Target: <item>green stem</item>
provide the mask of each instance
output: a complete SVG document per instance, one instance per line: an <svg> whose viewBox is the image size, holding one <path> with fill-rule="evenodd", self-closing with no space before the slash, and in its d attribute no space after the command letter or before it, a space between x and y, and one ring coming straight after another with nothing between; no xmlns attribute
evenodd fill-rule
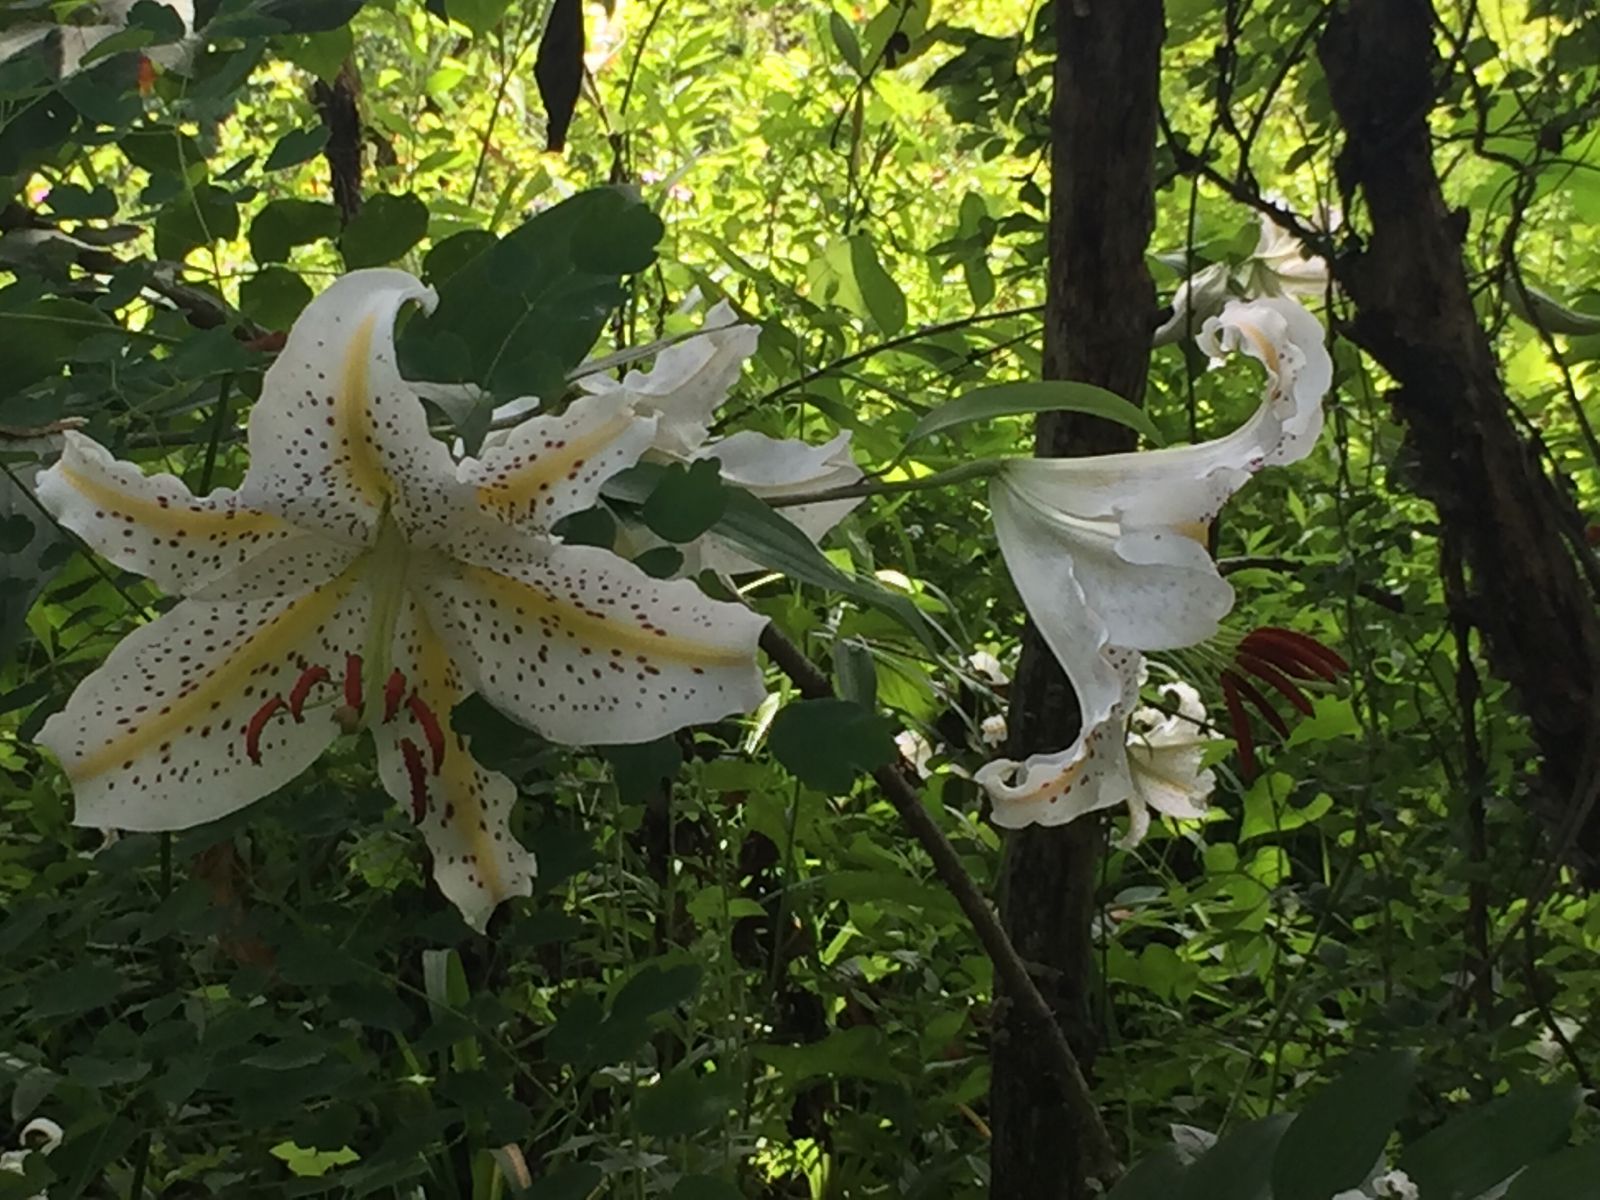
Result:
<svg viewBox="0 0 1600 1200"><path fill-rule="evenodd" d="M911 492L961 483L972 479L987 478L1000 473L1008 459L998 458L979 460L917 478L886 482L866 480L859 483L806 494L764 498L766 504L773 508L784 508L836 500Z"/></svg>

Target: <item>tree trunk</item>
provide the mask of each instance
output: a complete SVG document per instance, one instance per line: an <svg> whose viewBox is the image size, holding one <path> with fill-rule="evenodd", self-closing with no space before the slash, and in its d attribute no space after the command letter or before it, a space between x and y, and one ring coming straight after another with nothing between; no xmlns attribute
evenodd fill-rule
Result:
<svg viewBox="0 0 1600 1200"><path fill-rule="evenodd" d="M1161 0L1056 0L1054 15L1058 49L1054 72L1048 289L1044 345L1044 376L1097 383L1139 404L1144 394L1155 300L1144 257L1154 222L1154 155L1163 18ZM1039 984L1084 1066L1092 1062L1097 1025L1092 1012L1094 886L1103 839L1099 822L1087 820L1059 828L1036 828L1009 834L1001 888L1003 921L1023 958L1037 969ZM1082 1135L1068 1118L1055 1080L1036 1048L1040 1035L1021 1011L1001 997L992 1052L991 1114L991 1196L1008 1200L1073 1200L1088 1195ZM1072 740L1079 721L1076 696L1031 623L1027 626L1009 716L1011 756L1062 748ZM1036 453L1047 456L1112 452L1129 448L1133 437L1125 428L1067 414L1049 414L1037 422Z"/></svg>
<svg viewBox="0 0 1600 1200"><path fill-rule="evenodd" d="M1346 140L1336 167L1347 200L1359 187L1371 229L1364 245L1338 256L1335 277L1356 306L1351 336L1385 367L1397 385L1389 394L1418 490L1438 508L1444 555L1466 564L1468 614L1484 635L1489 664L1515 691L1542 754L1555 822L1587 858L1591 879L1600 856L1600 815L1591 804L1587 821L1572 830L1595 779L1586 754L1592 747L1600 689L1600 628L1593 594L1573 554L1586 553L1573 506L1545 473L1536 447L1521 437L1488 340L1474 312L1461 251L1467 216L1447 209L1433 161L1428 119L1436 97L1437 58L1428 0L1352 0L1333 14L1318 48Z"/></svg>

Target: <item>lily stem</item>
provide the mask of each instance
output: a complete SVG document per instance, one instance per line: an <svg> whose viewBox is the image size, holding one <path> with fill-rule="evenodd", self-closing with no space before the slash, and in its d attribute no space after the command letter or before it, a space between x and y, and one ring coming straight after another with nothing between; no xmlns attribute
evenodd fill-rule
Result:
<svg viewBox="0 0 1600 1200"><path fill-rule="evenodd" d="M961 483L972 479L987 478L998 473L1007 459L999 458L978 460L945 470L914 478L892 481L865 480L857 483L810 493L777 497L763 497L764 502L771 508L784 508L836 500L911 492Z"/></svg>
<svg viewBox="0 0 1600 1200"><path fill-rule="evenodd" d="M1107 1180L1119 1173L1115 1150L1077 1058L1052 1011L994 910L962 863L958 853L924 806L919 790L910 782L902 762L884 765L873 772L874 779L933 862L935 871L967 916L1012 1001L1022 1006L1044 1035L1045 1052L1051 1060L1069 1112L1082 1132L1100 1176ZM833 698L835 694L829 679L806 655L802 649L769 623L760 636L761 647L807 700Z"/></svg>

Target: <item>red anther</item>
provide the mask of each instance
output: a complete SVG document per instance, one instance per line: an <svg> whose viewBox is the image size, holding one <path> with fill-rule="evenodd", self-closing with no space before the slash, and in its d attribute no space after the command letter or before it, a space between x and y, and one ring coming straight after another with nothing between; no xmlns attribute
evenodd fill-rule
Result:
<svg viewBox="0 0 1600 1200"><path fill-rule="evenodd" d="M407 708L421 729L432 753L432 769L434 774L439 774L445 754L445 741L442 729L433 711L413 692L407 701Z"/></svg>
<svg viewBox="0 0 1600 1200"><path fill-rule="evenodd" d="M347 653L343 685L344 697L346 705L358 711L362 710L362 656L352 653Z"/></svg>
<svg viewBox="0 0 1600 1200"><path fill-rule="evenodd" d="M426 813L428 800L427 777L419 747L409 739L400 739L399 746L409 779L411 792L410 797L413 824L420 824Z"/></svg>
<svg viewBox="0 0 1600 1200"><path fill-rule="evenodd" d="M1308 663L1299 648L1256 629L1241 640L1235 653L1253 655L1272 664L1291 677L1298 679L1333 679L1322 662Z"/></svg>
<svg viewBox="0 0 1600 1200"><path fill-rule="evenodd" d="M1257 631L1264 633L1295 648L1301 660L1309 666L1319 664L1324 670L1333 672L1332 677L1324 673L1323 677L1331 681L1338 676L1349 673L1349 664L1340 654L1316 639L1293 629L1269 626Z"/></svg>
<svg viewBox="0 0 1600 1200"><path fill-rule="evenodd" d="M1312 703L1293 681L1275 666L1255 655L1241 651L1234 656L1238 665L1276 690L1304 715L1313 715L1314 709Z"/></svg>
<svg viewBox="0 0 1600 1200"><path fill-rule="evenodd" d="M392 672L385 684L384 693L384 709L383 722L386 723L392 720L398 711L404 694L405 684L405 677L397 667Z"/></svg>
<svg viewBox="0 0 1600 1200"><path fill-rule="evenodd" d="M1247 781L1253 779L1256 773L1256 765L1253 742L1248 718L1239 695L1238 686L1243 681L1231 671L1223 671L1220 677L1221 688L1238 750L1241 776Z"/></svg>
<svg viewBox="0 0 1600 1200"><path fill-rule="evenodd" d="M281 695L274 695L262 705L248 721L245 728L245 743L247 755L252 763L259 766L261 762L260 738L266 724L285 703Z"/></svg>
<svg viewBox="0 0 1600 1200"><path fill-rule="evenodd" d="M288 707L297 724L303 721L303 707L311 690L317 683L330 681L330 673L324 666L316 665L306 669L289 692Z"/></svg>

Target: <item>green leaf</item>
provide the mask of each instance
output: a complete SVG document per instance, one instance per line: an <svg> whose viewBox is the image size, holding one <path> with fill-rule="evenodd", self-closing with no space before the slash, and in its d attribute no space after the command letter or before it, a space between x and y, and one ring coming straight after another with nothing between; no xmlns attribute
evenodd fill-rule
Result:
<svg viewBox="0 0 1600 1200"><path fill-rule="evenodd" d="M836 639L832 653L837 689L841 696L868 709L875 709L877 700L877 680L876 663L870 650L864 642L856 639Z"/></svg>
<svg viewBox="0 0 1600 1200"><path fill-rule="evenodd" d="M708 1175L686 1175L679 1178L670 1195L669 1200L744 1200L744 1194L739 1188L724 1180Z"/></svg>
<svg viewBox="0 0 1600 1200"><path fill-rule="evenodd" d="M933 410L918 420L906 440L907 447L934 434L969 423L1006 416L1059 411L1079 412L1096 416L1135 430L1157 446L1163 441L1146 413L1135 405L1103 388L1082 382L1056 380L1009 383L978 389Z"/></svg>
<svg viewBox="0 0 1600 1200"><path fill-rule="evenodd" d="M1504 1200L1593 1200L1596 1190L1596 1180L1600 1180L1600 1137L1580 1146L1567 1148L1547 1158L1534 1162L1514 1180Z"/></svg>
<svg viewBox="0 0 1600 1200"><path fill-rule="evenodd" d="M829 16L830 34L835 46L848 65L860 76L863 72L863 62L859 43L852 27L837 11L830 11Z"/></svg>
<svg viewBox="0 0 1600 1200"><path fill-rule="evenodd" d="M848 793L858 772L868 772L893 761L897 753L894 737L894 722L847 699L794 700L783 708L772 721L768 743L775 758L808 787L830 794Z"/></svg>
<svg viewBox="0 0 1600 1200"><path fill-rule="evenodd" d="M346 1145L333 1151L305 1148L287 1140L271 1147L269 1153L283 1161L294 1176L319 1178L335 1167L359 1161L359 1156Z"/></svg>
<svg viewBox="0 0 1600 1200"><path fill-rule="evenodd" d="M1283 1135L1272 1162L1272 1200L1327 1200L1336 1193L1358 1186L1377 1162L1393 1129L1403 1114L1416 1065L1416 1054L1410 1051L1388 1051L1345 1067L1334 1081L1317 1091Z"/></svg>
<svg viewBox="0 0 1600 1200"><path fill-rule="evenodd" d="M611 766L619 794L625 804L643 803L660 793L678 773L683 763L682 751L674 735L668 735L651 742L637 744L600 747L602 755Z"/></svg>
<svg viewBox="0 0 1600 1200"><path fill-rule="evenodd" d="M248 236L253 256L259 264L286 261L292 248L338 235L340 225L339 211L332 204L296 199L270 201L253 219Z"/></svg>
<svg viewBox="0 0 1600 1200"><path fill-rule="evenodd" d="M105 219L114 216L117 210L117 201L115 195L103 185L90 190L74 184L66 183L53 186L49 191L46 201L53 212L66 219Z"/></svg>
<svg viewBox="0 0 1600 1200"><path fill-rule="evenodd" d="M476 36L482 36L491 31L503 18L510 5L510 0L446 0L446 8L449 16L467 27Z"/></svg>
<svg viewBox="0 0 1600 1200"><path fill-rule="evenodd" d="M584 1163L563 1167L544 1175L534 1182L527 1194L528 1200L589 1200L599 1187L603 1179L603 1173L599 1167L592 1164Z"/></svg>
<svg viewBox="0 0 1600 1200"><path fill-rule="evenodd" d="M421 198L409 193L395 194L381 193L368 198L343 232L339 245L349 270L392 263L413 248L427 234L428 210Z"/></svg>
<svg viewBox="0 0 1600 1200"><path fill-rule="evenodd" d="M567 373L583 359L623 295L620 276L649 265L663 230L658 219L635 197L617 188L583 192L537 215L438 281L439 304L432 314L410 320L400 338L402 366L408 377L450 382L474 382L505 398L532 395L551 401L565 390Z"/></svg>
<svg viewBox="0 0 1600 1200"><path fill-rule="evenodd" d="M31 994L33 1018L49 1018L85 1012L108 1004L124 987L122 972L107 964L96 962L82 962L57 972L46 975L33 985Z"/></svg>
<svg viewBox="0 0 1600 1200"><path fill-rule="evenodd" d="M243 281L240 286L240 307L243 314L267 330L286 331L312 299L311 289L295 272L279 266L269 266Z"/></svg>
<svg viewBox="0 0 1600 1200"><path fill-rule="evenodd" d="M1397 1164L1419 1188L1422 1200L1469 1200L1511 1176L1515 1171L1565 1143L1573 1116L1581 1100L1581 1089L1574 1084L1556 1084L1524 1086L1459 1115L1409 1145Z"/></svg>
<svg viewBox="0 0 1600 1200"><path fill-rule="evenodd" d="M1106 1200L1170 1200L1182 1194L1184 1167L1176 1151L1168 1145L1143 1158L1123 1177L1109 1194Z"/></svg>
<svg viewBox="0 0 1600 1200"><path fill-rule="evenodd" d="M655 961L641 965L619 991L611 1009L610 1019L624 1021L639 1020L676 1007L690 1000L698 990L703 969L695 963L681 963L665 966Z"/></svg>
<svg viewBox="0 0 1600 1200"><path fill-rule="evenodd" d="M721 482L720 465L716 459L701 459L686 465L675 463L667 466L640 511L640 517L653 532L667 541L681 544L691 542L709 530L725 514L730 494Z"/></svg>
<svg viewBox="0 0 1600 1200"><path fill-rule="evenodd" d="M938 650L941 644L931 624L906 595L890 591L876 581L839 571L806 535L778 512L742 489L729 489L728 510L712 531L737 545L750 559L797 581L836 591L886 612L911 632L928 648Z"/></svg>
<svg viewBox="0 0 1600 1200"><path fill-rule="evenodd" d="M125 132L116 143L131 163L154 174L167 174L181 176L196 172L203 177L206 167L206 158L198 143L193 137L170 126L150 126Z"/></svg>
<svg viewBox="0 0 1600 1200"><path fill-rule="evenodd" d="M796 1046L758 1045L752 1048L756 1057L770 1064L785 1076L791 1085L816 1077L833 1078L852 1077L894 1082L901 1077L889 1062L888 1047L882 1031L873 1026L861 1025L831 1033L821 1041Z"/></svg>
<svg viewBox="0 0 1600 1200"><path fill-rule="evenodd" d="M232 195L223 189L211 184L201 184L169 206L158 216L155 227L155 246L159 257L175 260L181 259L192 249L237 237L240 229L237 205Z"/></svg>
<svg viewBox="0 0 1600 1200"><path fill-rule="evenodd" d="M1288 1114L1274 1114L1243 1125L1223 1138L1185 1172L1181 1194L1174 1200L1273 1200L1269 1181L1275 1148L1294 1118Z"/></svg>
<svg viewBox="0 0 1600 1200"><path fill-rule="evenodd" d="M658 1137L689 1137L719 1127L739 1102L741 1089L737 1078L730 1072L701 1073L692 1067L681 1067L668 1073L655 1085L639 1092L633 1102L633 1111L639 1130L645 1134Z"/></svg>
<svg viewBox="0 0 1600 1200"><path fill-rule="evenodd" d="M81 300L51 297L39 298L22 284L0 289L0 395L18 391L37 381L60 373L78 345L86 338L116 328L103 311Z"/></svg>
<svg viewBox="0 0 1600 1200"><path fill-rule="evenodd" d="M297 165L310 159L322 150L329 138L329 129L324 125L289 132L279 139L263 164L263 170L273 171Z"/></svg>
<svg viewBox="0 0 1600 1200"><path fill-rule="evenodd" d="M315 75L324 82L332 82L353 50L353 34L348 25L341 25L336 28L320 32L280 36L274 40L274 47L279 55L288 61Z"/></svg>
<svg viewBox="0 0 1600 1200"><path fill-rule="evenodd" d="M808 276L818 299L825 303L835 303L860 316L869 318L884 333L892 336L905 326L907 311L903 293L884 267L870 238L864 234L855 234L833 240L808 269Z"/></svg>

